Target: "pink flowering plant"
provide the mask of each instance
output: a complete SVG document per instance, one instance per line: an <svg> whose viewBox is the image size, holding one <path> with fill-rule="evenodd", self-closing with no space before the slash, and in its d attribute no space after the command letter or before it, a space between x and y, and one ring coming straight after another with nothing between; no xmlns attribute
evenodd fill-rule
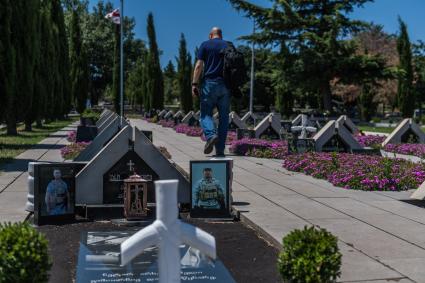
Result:
<svg viewBox="0 0 425 283"><path fill-rule="evenodd" d="M416 156L421 158L425 158L425 144L419 144L406 143L402 144L387 144L384 148L385 151L390 152L401 154L410 155Z"/></svg>
<svg viewBox="0 0 425 283"><path fill-rule="evenodd" d="M399 191L412 189L416 189L425 179L425 165L413 163L408 160L387 158L378 156L364 155L359 155L344 153L323 153L309 152L309 153L290 155L284 156L283 167L291 171L300 172L321 179L325 179L332 183L333 185L350 189L369 191Z"/></svg>
<svg viewBox="0 0 425 283"><path fill-rule="evenodd" d="M164 119L161 120L157 123L163 127L169 128L173 128L175 126L175 122L171 120L168 121Z"/></svg>
<svg viewBox="0 0 425 283"><path fill-rule="evenodd" d="M235 154L245 156L251 156L261 158L268 158L281 159L288 154L288 146L286 141L273 141L258 139L244 138L239 140L235 140L230 144L229 151Z"/></svg>
<svg viewBox="0 0 425 283"><path fill-rule="evenodd" d="M90 143L91 142L78 142L76 143L72 143L62 148L61 148L60 152L62 157L67 160L72 160L80 154Z"/></svg>
<svg viewBox="0 0 425 283"><path fill-rule="evenodd" d="M177 133L180 133L185 134L189 136L197 137L201 137L203 133L202 128L198 127L190 126L186 124L180 124L174 127L174 128Z"/></svg>
<svg viewBox="0 0 425 283"><path fill-rule="evenodd" d="M77 135L76 131L70 131L69 133L68 131L67 137L67 141L72 143L76 142L76 133Z"/></svg>
<svg viewBox="0 0 425 283"><path fill-rule="evenodd" d="M380 148L382 143L386 138L385 136L377 135L356 135L355 137L356 139L359 143L361 145L364 147Z"/></svg>

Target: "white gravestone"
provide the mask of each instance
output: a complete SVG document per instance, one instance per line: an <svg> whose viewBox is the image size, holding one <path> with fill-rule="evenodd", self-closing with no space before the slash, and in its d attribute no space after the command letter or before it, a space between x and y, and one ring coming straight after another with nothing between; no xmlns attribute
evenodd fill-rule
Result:
<svg viewBox="0 0 425 283"><path fill-rule="evenodd" d="M169 111L164 115L164 119L167 120L172 119L174 115L174 112L171 110Z"/></svg>
<svg viewBox="0 0 425 283"><path fill-rule="evenodd" d="M318 130L314 127L310 126L310 123L307 115L302 114L301 115L297 116L301 118L301 121L296 121L297 123L299 122L299 125L293 126L291 127L291 131L294 132L300 132L299 139L304 139L308 137L308 133L314 133Z"/></svg>
<svg viewBox="0 0 425 283"><path fill-rule="evenodd" d="M414 191L414 193L409 197L412 199L420 200L424 200L425 198L425 182L423 182L419 187L419 188Z"/></svg>
<svg viewBox="0 0 425 283"><path fill-rule="evenodd" d="M195 111L191 111L182 119L182 123L187 124L189 124L192 119L199 120L199 116L198 116L193 112Z"/></svg>
<svg viewBox="0 0 425 283"><path fill-rule="evenodd" d="M157 116L159 121L160 120L167 114L167 111L165 110L163 110L159 112Z"/></svg>
<svg viewBox="0 0 425 283"><path fill-rule="evenodd" d="M185 223L178 219L177 186L179 185L177 180L155 181L155 187L157 200L156 205L156 211L157 219L150 225L141 230L126 240L121 245L121 264L126 265L133 259L142 253L146 249L153 246L159 246L158 256L159 283L179 283L181 276L181 259L179 245L186 244L195 248L201 252L214 259L216 258L216 249L215 238L206 232L189 224Z"/></svg>
<svg viewBox="0 0 425 283"><path fill-rule="evenodd" d="M343 126L347 128L351 133L352 135L356 135L360 133L358 129L354 123L352 121L347 115L341 115L336 121L336 122L339 126L339 127Z"/></svg>
<svg viewBox="0 0 425 283"><path fill-rule="evenodd" d="M342 141L349 152L352 150L359 150L363 148L353 136L345 127L341 126L341 127L337 124L335 120L332 120L327 123L320 131L316 133L313 139L315 142L316 151L322 151L324 146L330 141L334 138L339 138L340 141Z"/></svg>
<svg viewBox="0 0 425 283"><path fill-rule="evenodd" d="M418 142L421 143L425 143L425 134L420 128L413 120L414 119L409 119L407 118L402 121L393 131L384 141L382 144L383 147L387 145L388 144L399 144L404 142L402 139L404 135L410 132L417 136Z"/></svg>
<svg viewBox="0 0 425 283"><path fill-rule="evenodd" d="M182 120L185 116L184 112L181 110L179 110L179 111L175 113L173 117L174 121L182 121Z"/></svg>
<svg viewBox="0 0 425 283"><path fill-rule="evenodd" d="M256 121L258 120L258 116L252 112L248 112L240 119L246 124L250 124L250 121L254 122L252 124L255 128Z"/></svg>
<svg viewBox="0 0 425 283"><path fill-rule="evenodd" d="M275 113L271 113L265 117L254 129L256 138L260 138L260 137L269 127L275 131L276 135L280 135L281 131L281 122L280 124L281 116Z"/></svg>
<svg viewBox="0 0 425 283"><path fill-rule="evenodd" d="M232 111L233 112L229 113L229 126L233 124L235 126L230 128L233 128L245 129L247 128L245 124L240 118L237 114L236 112Z"/></svg>

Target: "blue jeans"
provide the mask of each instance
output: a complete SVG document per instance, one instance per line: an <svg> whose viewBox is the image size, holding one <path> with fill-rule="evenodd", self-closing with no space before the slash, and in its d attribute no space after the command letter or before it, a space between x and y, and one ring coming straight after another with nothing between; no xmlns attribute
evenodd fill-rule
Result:
<svg viewBox="0 0 425 283"><path fill-rule="evenodd" d="M229 112L230 94L224 83L223 79L219 78L214 80L205 80L202 86L200 101L201 116L200 121L206 139L208 140L217 135L218 137L218 141L215 146L217 154L222 154L224 152L227 135L229 119ZM217 106L219 117L218 129L215 128L213 114L213 110Z"/></svg>

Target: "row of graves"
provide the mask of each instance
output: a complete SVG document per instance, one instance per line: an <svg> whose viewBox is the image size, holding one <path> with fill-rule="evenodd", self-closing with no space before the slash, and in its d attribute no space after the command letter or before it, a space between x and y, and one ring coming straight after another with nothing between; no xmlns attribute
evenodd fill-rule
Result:
<svg viewBox="0 0 425 283"><path fill-rule="evenodd" d="M77 136L82 140L92 142L74 160L54 163L44 162L30 162L28 168L28 199L25 210L34 213L34 225L57 224L61 225L81 220L90 221L110 216L121 225L141 227L140 230L133 229L107 232L87 231L83 233L79 251L76 282L107 282L112 279L117 279L121 282L178 282L182 281L201 282L235 282L228 270L216 256L215 238L202 230L179 220L180 213L185 212L193 218L199 218L229 220L233 219L231 207L232 161L227 159L215 160L200 160L190 162L190 176L170 160L152 142L152 132L141 130L111 111L105 109L97 122L84 122L78 127Z"/></svg>

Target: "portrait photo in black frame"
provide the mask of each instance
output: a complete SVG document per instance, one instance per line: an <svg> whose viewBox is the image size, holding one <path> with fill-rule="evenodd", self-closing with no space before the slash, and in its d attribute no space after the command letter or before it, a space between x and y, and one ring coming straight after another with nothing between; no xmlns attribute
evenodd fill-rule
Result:
<svg viewBox="0 0 425 283"><path fill-rule="evenodd" d="M34 165L34 224L38 225L51 224L58 224L71 222L75 220L75 194L76 190L75 185L75 176L84 166L84 164L78 163L42 163Z"/></svg>
<svg viewBox="0 0 425 283"><path fill-rule="evenodd" d="M190 211L190 217L195 218L227 218L231 217L230 197L230 172L231 168L229 160L204 160L200 161L190 161L190 180L191 188Z"/></svg>

